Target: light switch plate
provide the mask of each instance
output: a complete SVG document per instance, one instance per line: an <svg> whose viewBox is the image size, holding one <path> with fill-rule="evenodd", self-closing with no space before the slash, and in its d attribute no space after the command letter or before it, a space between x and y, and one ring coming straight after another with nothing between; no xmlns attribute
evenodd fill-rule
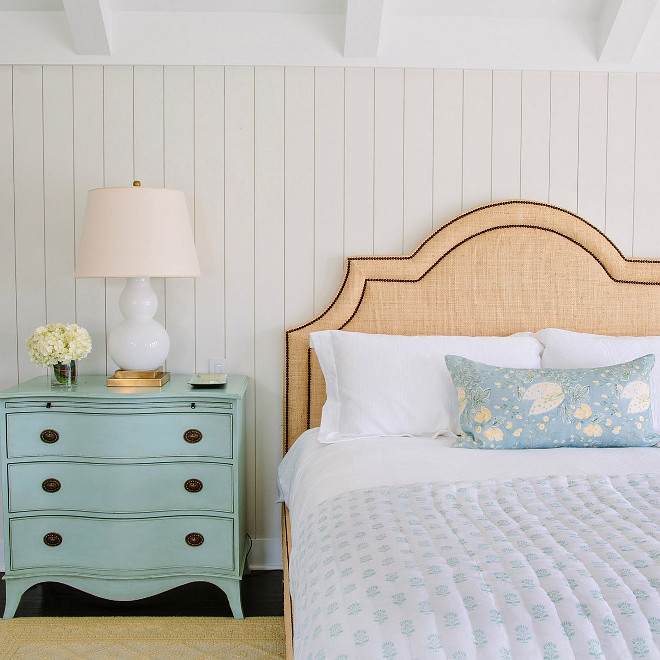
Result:
<svg viewBox="0 0 660 660"><path fill-rule="evenodd" d="M208 372L213 374L214 373L228 373L227 366L227 361L226 357L222 358L210 358Z"/></svg>

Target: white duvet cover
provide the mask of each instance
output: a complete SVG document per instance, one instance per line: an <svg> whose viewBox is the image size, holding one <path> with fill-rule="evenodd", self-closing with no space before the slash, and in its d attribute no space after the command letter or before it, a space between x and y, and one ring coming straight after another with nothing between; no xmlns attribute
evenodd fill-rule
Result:
<svg viewBox="0 0 660 660"><path fill-rule="evenodd" d="M559 658L660 658L660 450L656 448L596 449L571 448L491 452L451 448L449 439L375 438L321 446L313 429L300 437L280 467L280 487L291 512L293 543L290 579L294 610L294 646L296 658Z"/></svg>

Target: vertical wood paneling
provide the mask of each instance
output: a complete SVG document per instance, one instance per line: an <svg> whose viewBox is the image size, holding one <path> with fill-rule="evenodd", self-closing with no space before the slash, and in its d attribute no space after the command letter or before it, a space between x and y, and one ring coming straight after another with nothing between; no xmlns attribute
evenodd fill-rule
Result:
<svg viewBox="0 0 660 660"><path fill-rule="evenodd" d="M141 181L143 186L164 187L164 141L163 118L163 66L135 66L133 76L134 86L133 93L134 101L133 124L134 146L133 144L134 170L133 178ZM163 278L151 278L151 284L158 298L158 308L154 317L161 324L165 325L165 283Z"/></svg>
<svg viewBox="0 0 660 660"><path fill-rule="evenodd" d="M194 158L194 82L193 67L169 66L164 68L164 173L165 187L183 190L186 194L191 221L194 228L195 203L194 196L195 163ZM167 364L168 370L177 373L192 373L195 369L195 282L193 278L168 278L165 283L166 303L165 310L166 328L170 338L171 346Z"/></svg>
<svg viewBox="0 0 660 660"><path fill-rule="evenodd" d="M491 202L491 160L492 128L492 71L466 71L464 75L463 175L462 198L462 209L465 210Z"/></svg>
<svg viewBox="0 0 660 660"><path fill-rule="evenodd" d="M315 73L314 108L314 258L314 312L319 313L330 301L339 286L343 269L344 217L344 70L340 68L319 68Z"/></svg>
<svg viewBox="0 0 660 660"><path fill-rule="evenodd" d="M314 311L314 78L314 69L305 67L294 67L285 69L285 151L284 155L285 175L285 215L287 219L285 228L285 324L289 327L310 318Z"/></svg>
<svg viewBox="0 0 660 660"><path fill-rule="evenodd" d="M131 186L133 181L134 166L133 143L134 139L133 128L134 104L133 91L133 68L129 66L112 66L103 68L103 80L104 88L103 92L104 148L104 185L110 187Z"/></svg>
<svg viewBox="0 0 660 660"><path fill-rule="evenodd" d="M579 103L579 74L570 72L552 72L551 78L550 154L549 202L575 212L577 211L578 133Z"/></svg>
<svg viewBox="0 0 660 660"><path fill-rule="evenodd" d="M636 76L632 74L618 73L610 73L609 78L608 105L607 179L606 200L606 215L605 232L626 255L632 255L633 237L635 161Z"/></svg>
<svg viewBox="0 0 660 660"><path fill-rule="evenodd" d="M71 67L49 66L43 69L44 191L46 298L46 318L48 322L75 322L75 282L73 277L74 261L74 234L72 220L74 209L73 186L73 83Z"/></svg>
<svg viewBox="0 0 660 660"><path fill-rule="evenodd" d="M142 186L153 187L162 187L164 183L164 138L163 111L164 75L162 66L135 66L133 73L133 136L134 178L141 181Z"/></svg>
<svg viewBox="0 0 660 660"><path fill-rule="evenodd" d="M461 212L462 206L463 162L463 72L459 70L434 70L434 127L433 204L434 226L438 226Z"/></svg>
<svg viewBox="0 0 660 660"><path fill-rule="evenodd" d="M74 110L74 213L76 249L79 243L88 191L94 188L103 187L103 67L82 66L73 68ZM105 281L97 278L76 279L76 313L77 323L87 329L91 336L93 345L90 355L80 362L80 373L97 374L107 373L106 366Z"/></svg>
<svg viewBox="0 0 660 660"><path fill-rule="evenodd" d="M18 380L18 373L16 319L15 252L13 189L13 147L12 70L11 66L0 66L0 218L4 219L0 223L0 309L4 320L0 327L0 345L4 368L0 374L0 388L6 388L15 385ZM0 530L0 571L4 566L4 545ZM4 478L0 474L0 487L4 488L3 484Z"/></svg>
<svg viewBox="0 0 660 660"><path fill-rule="evenodd" d="M220 67L196 67L195 72L195 147L194 151L195 167L195 240L202 276L196 281L195 288L196 371L204 373L209 370L209 358L220 358L225 356L224 267L224 69Z"/></svg>
<svg viewBox="0 0 660 660"><path fill-rule="evenodd" d="M550 132L550 72L536 71L525 71L522 75L522 116L521 139L521 196L524 199L548 202L549 193L549 154Z"/></svg>
<svg viewBox="0 0 660 660"><path fill-rule="evenodd" d="M368 255L373 253L374 225L373 221L374 181L374 70L370 68L346 68L345 73L345 205L344 256L357 255Z"/></svg>
<svg viewBox="0 0 660 660"><path fill-rule="evenodd" d="M284 289L284 69L280 67L257 67L255 72L255 351L256 457L255 475L256 533L259 538L277 538L279 529L275 465L279 462L281 455L280 443L282 431L282 383L281 372L283 361Z"/></svg>
<svg viewBox="0 0 660 660"><path fill-rule="evenodd" d="M492 200L516 199L520 197L520 156L521 134L521 72L513 71L493 71L493 115L492 138Z"/></svg>
<svg viewBox="0 0 660 660"><path fill-rule="evenodd" d="M404 252L410 252L433 229L433 71L429 69L407 69L404 78Z"/></svg>
<svg viewBox="0 0 660 660"><path fill-rule="evenodd" d="M173 372L206 371L208 358L227 356L229 370L252 378L247 400L248 528L258 542L253 555L270 566L279 562L279 508L274 504L276 467L280 457L283 331L321 311L337 290L345 256L363 253L394 254L409 250L431 229L467 208L494 199L524 197L567 206L602 228L627 255L660 256L660 229L656 219L660 196L656 172L660 141L660 76L656 74L552 73L545 72L257 67L0 67L0 215L0 305L4 321L0 334L3 354L2 388L43 372L28 363L24 339L40 322L74 319L93 333L94 350L81 364L82 373L106 373L106 330L120 318L116 299L122 284L96 279L73 280L73 264L89 188L128 184L136 177L145 185L179 188L187 194L202 271L202 278L153 281L172 341L168 365Z"/></svg>
<svg viewBox="0 0 660 660"><path fill-rule="evenodd" d="M104 187L123 187L132 185L134 175L133 134L133 114L134 110L133 87L133 68L128 66L104 67L103 74L104 91L103 95L104 178ZM106 326L109 332L124 319L119 308L119 298L125 285L125 278L108 278L106 282ZM108 373L118 368L108 353L106 360Z"/></svg>
<svg viewBox="0 0 660 660"><path fill-rule="evenodd" d="M607 73L580 73L578 161L578 214L587 219L602 230L605 226L606 173L607 163L607 113L608 79Z"/></svg>
<svg viewBox="0 0 660 660"><path fill-rule="evenodd" d="M632 250L635 257L658 258L660 254L659 220L660 200L660 178L658 174L658 161L660 157L660 77L656 74L639 74L637 80L636 127L636 150L634 204L634 240Z"/></svg>
<svg viewBox="0 0 660 660"><path fill-rule="evenodd" d="M255 197L254 84L254 69L249 67L225 67L225 282L226 352L229 370L250 377L251 381L246 402L247 474L247 485L248 529L253 535L256 524L255 497L255 420L254 409L255 337L254 333L255 317Z"/></svg>
<svg viewBox="0 0 660 660"><path fill-rule="evenodd" d="M24 342L34 329L46 322L45 305L46 301L45 282L44 206L42 84L42 68L35 66L14 66L13 99L14 155L14 216L15 222L17 313L19 379L23 381L44 373L42 368L30 362Z"/></svg>
<svg viewBox="0 0 660 660"><path fill-rule="evenodd" d="M375 82L374 195L374 254L400 254L404 252L403 235L403 213L404 185L403 181L404 139L404 69L375 69ZM432 176L433 169L432 162L428 174ZM428 145L433 149L432 139Z"/></svg>
<svg viewBox="0 0 660 660"><path fill-rule="evenodd" d="M16 307L14 211L13 140L12 71L11 66L0 66L0 219L0 294L0 309L3 321L0 325L0 348L4 367L0 372L0 388L6 388L15 385L18 381L18 351Z"/></svg>

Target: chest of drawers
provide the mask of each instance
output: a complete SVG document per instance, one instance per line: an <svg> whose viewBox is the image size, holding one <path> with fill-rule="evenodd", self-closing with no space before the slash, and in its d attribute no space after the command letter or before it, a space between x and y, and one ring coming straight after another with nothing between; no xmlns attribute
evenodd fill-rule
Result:
<svg viewBox="0 0 660 660"><path fill-rule="evenodd" d="M244 397L248 379L229 375L226 387L193 391L186 376L174 376L161 388L107 388L104 377L85 377L71 390L50 389L45 378L34 379L0 394L4 540L7 596L4 618L12 618L25 589L44 581L61 582L107 599L130 600L146 597L192 581L208 581L225 591L235 618L243 618L239 588L248 548L245 520L245 464Z"/></svg>

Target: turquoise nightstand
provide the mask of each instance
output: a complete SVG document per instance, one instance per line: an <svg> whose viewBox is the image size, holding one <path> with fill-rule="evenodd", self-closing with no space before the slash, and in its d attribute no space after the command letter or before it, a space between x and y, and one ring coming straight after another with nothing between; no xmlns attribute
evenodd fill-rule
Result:
<svg viewBox="0 0 660 660"><path fill-rule="evenodd" d="M248 548L245 519L245 420L244 397L248 382L246 377L229 376L225 387L195 390L186 383L188 376L175 376L161 388L107 388L105 376L82 377L75 389L50 389L45 377L33 379L0 394L4 531L7 597L4 618L12 618L22 595L32 585L47 581L64 583L95 595L114 600L131 600L146 597L195 580L213 583L226 592L235 618L243 618L240 588Z"/></svg>

